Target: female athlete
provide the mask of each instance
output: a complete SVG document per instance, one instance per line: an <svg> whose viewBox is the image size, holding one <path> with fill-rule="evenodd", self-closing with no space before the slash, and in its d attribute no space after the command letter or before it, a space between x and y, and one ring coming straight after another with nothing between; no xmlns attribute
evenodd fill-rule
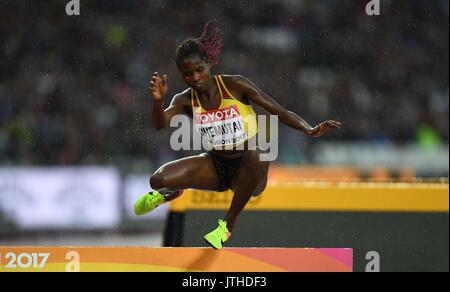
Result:
<svg viewBox="0 0 450 292"><path fill-rule="evenodd" d="M296 114L285 109L245 77L238 75L212 75L211 69L217 62L222 45L219 30L214 22L209 22L205 25L201 38L187 38L176 48L175 61L182 78L189 88L173 96L169 107L164 109L163 102L168 90L168 77L155 72L150 83L150 93L153 98L153 109L152 116L154 125L158 130L168 127L171 119L177 115L186 115L192 118L195 127L203 138L208 139L213 148L202 154L173 161L162 166L149 178L152 191L141 196L134 205L136 215L144 215L159 206L180 196L184 189L193 189L220 192L231 189L234 194L230 207L225 217L218 221L218 227L203 237L214 248L219 249L230 237L237 218L252 196L260 195L266 187L269 167L269 162L260 160L260 154L264 153L259 146L239 148L239 144L249 145L257 140L258 124L247 122L252 119L257 120L252 105L260 106L272 115L277 115L281 122L312 137L319 137L334 128L340 128L340 122L329 120L312 127Z"/></svg>

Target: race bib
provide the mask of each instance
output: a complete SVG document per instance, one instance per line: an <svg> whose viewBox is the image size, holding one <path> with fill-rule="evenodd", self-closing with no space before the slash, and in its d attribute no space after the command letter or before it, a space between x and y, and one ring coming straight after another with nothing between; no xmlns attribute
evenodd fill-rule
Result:
<svg viewBox="0 0 450 292"><path fill-rule="evenodd" d="M235 145L247 140L247 135L245 129L243 120L238 108L234 105L221 109L202 112L195 110L194 115L194 126L202 137L208 139L214 148L218 148Z"/></svg>

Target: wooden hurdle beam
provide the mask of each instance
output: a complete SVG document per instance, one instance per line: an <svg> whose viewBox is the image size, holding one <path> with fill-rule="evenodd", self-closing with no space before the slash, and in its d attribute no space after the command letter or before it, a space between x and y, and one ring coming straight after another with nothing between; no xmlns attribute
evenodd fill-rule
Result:
<svg viewBox="0 0 450 292"><path fill-rule="evenodd" d="M0 272L38 271L43 272L177 272L298 272L302 271L327 272L352 272L352 249L340 248L225 248L221 250L215 250L211 248L162 248L140 247L10 247L2 246L0 250Z"/></svg>
<svg viewBox="0 0 450 292"><path fill-rule="evenodd" d="M367 212L429 212L436 213L449 211L449 185L441 183L355 183L304 182L300 183L270 183L262 195L252 198L244 209L255 211L267 210L278 211L338 211L343 212L348 211ZM230 191L219 193L194 190L185 190L184 195L171 203L171 211L182 212L189 210L228 210L234 194Z"/></svg>

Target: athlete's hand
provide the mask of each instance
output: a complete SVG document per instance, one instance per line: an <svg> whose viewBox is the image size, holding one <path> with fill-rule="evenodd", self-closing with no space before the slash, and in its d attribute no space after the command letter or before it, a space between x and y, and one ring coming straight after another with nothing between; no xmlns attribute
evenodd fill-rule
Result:
<svg viewBox="0 0 450 292"><path fill-rule="evenodd" d="M151 96L153 96L154 100L157 101L162 101L165 96L166 96L168 89L167 75L164 74L162 77L157 73L159 72L155 72L152 77L150 84L150 88L149 88Z"/></svg>
<svg viewBox="0 0 450 292"><path fill-rule="evenodd" d="M341 123L337 121L331 120L329 120L324 122L314 127L311 132L310 135L314 137L319 137L323 135L329 131L331 129L336 129L334 128L340 129L341 127Z"/></svg>

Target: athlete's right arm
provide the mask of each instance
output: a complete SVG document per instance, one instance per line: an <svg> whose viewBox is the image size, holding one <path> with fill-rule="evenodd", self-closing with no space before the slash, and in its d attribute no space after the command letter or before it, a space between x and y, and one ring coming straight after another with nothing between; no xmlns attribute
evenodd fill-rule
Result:
<svg viewBox="0 0 450 292"><path fill-rule="evenodd" d="M152 116L154 127L158 130L168 127L170 121L173 117L177 115L186 113L186 104L187 106L186 94L182 93L175 95L169 107L164 110L164 98L167 94L168 88L167 79L167 75L163 75L161 79L160 75L156 71L152 77L150 84L150 95L153 96L154 101L153 108L153 112Z"/></svg>

